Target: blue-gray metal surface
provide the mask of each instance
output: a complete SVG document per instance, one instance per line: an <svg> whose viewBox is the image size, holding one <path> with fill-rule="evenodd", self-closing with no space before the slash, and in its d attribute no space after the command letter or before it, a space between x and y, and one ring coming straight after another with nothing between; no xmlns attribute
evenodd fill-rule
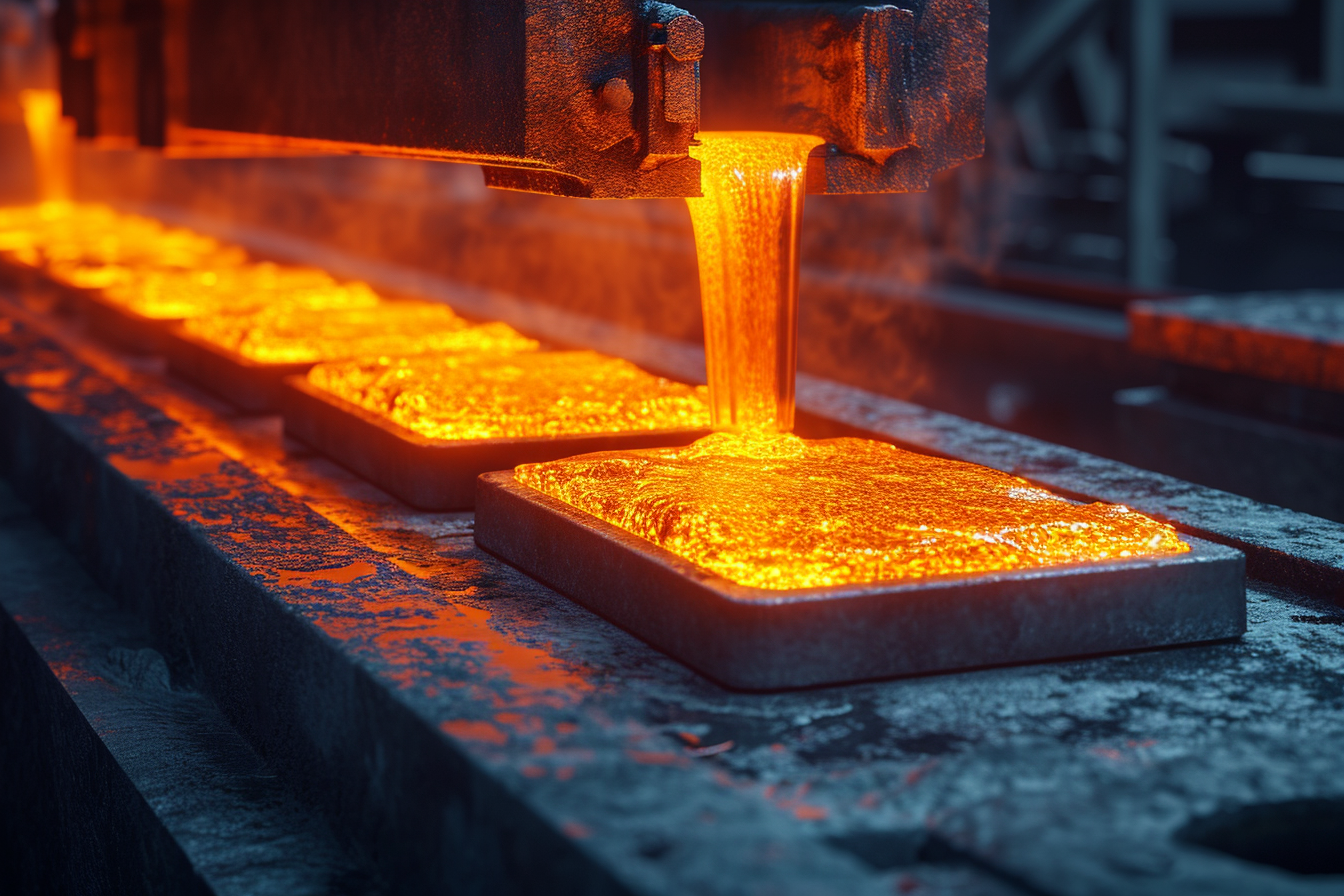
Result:
<svg viewBox="0 0 1344 896"><path fill-rule="evenodd" d="M299 896L303 894L374 894L387 891L365 858L335 837L327 820L297 799L192 683L188 666L171 670L153 643L144 621L119 607L93 584L62 545L35 520L6 484L0 482L0 644L0 705L5 726L0 739L0 784L5 806L0 813L0 863L6 892L17 894L209 893L218 896Z"/></svg>

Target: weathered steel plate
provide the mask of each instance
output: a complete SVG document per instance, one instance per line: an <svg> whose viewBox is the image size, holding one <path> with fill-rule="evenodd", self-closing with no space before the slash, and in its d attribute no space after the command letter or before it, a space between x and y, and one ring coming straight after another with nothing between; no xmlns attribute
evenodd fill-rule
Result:
<svg viewBox="0 0 1344 896"><path fill-rule="evenodd" d="M1188 365L1337 393L1344 392L1344 291L1313 291L1254 293L1230 296L1199 296L1168 300L1136 302L1129 306L1130 344L1134 351Z"/></svg>
<svg viewBox="0 0 1344 896"><path fill-rule="evenodd" d="M305 373L313 365L307 362L274 364L260 363L227 348L210 343L186 332L180 324L167 328L161 346L170 370L226 400L243 411L257 413L278 410L281 382L289 376Z"/></svg>
<svg viewBox="0 0 1344 896"><path fill-rule="evenodd" d="M1082 656L1237 637L1246 631L1245 557L1234 549L1183 536L1193 550L1177 557L1063 566L1054 569L795 591L767 591L737 585L574 507L517 483L511 471L483 474L477 488L475 534L477 544L711 678L736 689L768 690Z"/></svg>
<svg viewBox="0 0 1344 896"><path fill-rule="evenodd" d="M409 504L426 510L466 510L475 505L477 477L488 471L598 451L685 446L708 433L704 430L667 430L638 433L563 436L548 438L509 438L453 441L427 438L310 385L304 376L285 377L279 398L287 432Z"/></svg>

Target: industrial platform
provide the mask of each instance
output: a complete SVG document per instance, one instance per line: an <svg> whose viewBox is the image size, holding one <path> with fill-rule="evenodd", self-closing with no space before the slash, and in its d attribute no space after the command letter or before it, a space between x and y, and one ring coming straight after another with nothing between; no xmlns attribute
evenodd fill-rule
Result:
<svg viewBox="0 0 1344 896"><path fill-rule="evenodd" d="M800 382L805 429L857 431L1012 469L1060 492L1126 503L1247 554L1249 632L1226 643L762 695L726 690L476 548L470 514L417 512L286 438L276 418L239 415L145 361L113 353L59 321L7 304L0 342L0 465L14 492L3 494L6 662L29 694L56 693L41 722L61 750L35 745L28 786L53 788L55 805L111 812L127 840L112 865L53 836L40 869L70 881L108 873L139 888L210 892L409 892L467 885L478 892L627 893L832 893L1321 893L1334 883L1243 860L1247 818L1268 817L1308 850L1338 814L1344 615L1333 603L1344 581L1344 527L814 379ZM87 800L90 774L113 783L115 800ZM56 831L52 817L32 818L32 830ZM92 771L71 774L55 755Z"/></svg>

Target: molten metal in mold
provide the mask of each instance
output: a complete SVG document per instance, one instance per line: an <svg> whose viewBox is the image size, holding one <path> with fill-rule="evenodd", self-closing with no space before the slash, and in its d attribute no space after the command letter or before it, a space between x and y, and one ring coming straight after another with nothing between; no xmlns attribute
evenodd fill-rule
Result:
<svg viewBox="0 0 1344 896"><path fill-rule="evenodd" d="M318 365L307 376L313 385L428 438L451 440L498 438L542 438L576 434L600 434L709 428L706 389L673 382L648 373L626 361L586 351L524 353L506 356L454 355L372 360Z"/></svg>
<svg viewBox="0 0 1344 896"><path fill-rule="evenodd" d="M701 162L703 198L687 199L695 233L703 309L707 366L714 428L735 430L754 429L789 431L793 428L796 351L798 248L808 154L823 141L807 135L743 132L701 133L690 154Z"/></svg>
<svg viewBox="0 0 1344 896"><path fill-rule="evenodd" d="M365 283L340 283L321 270L262 262L230 266L209 266L194 270L153 269L149 270L129 270L127 278L104 287L104 299L143 316L163 320L188 319L211 315L255 312L265 309L300 308L327 310L376 307L381 299Z"/></svg>
<svg viewBox="0 0 1344 896"><path fill-rule="evenodd" d="M1173 528L1119 505L1072 503L1010 475L973 464L918 454L883 443L851 438L811 441L779 433L715 433L686 448L599 453L516 468L518 481L650 541L735 583L774 591L1031 569L1058 565L1179 554L1190 550Z"/></svg>
<svg viewBox="0 0 1344 896"><path fill-rule="evenodd" d="M46 202L39 205L0 210L0 252L13 261L44 269L50 277L76 287L99 290L104 299L148 318L172 320L224 313L243 313L268 308L370 308L379 304L379 297L364 283L340 283L323 271L312 268L249 262L245 251L200 234L94 204Z"/></svg>
<svg viewBox="0 0 1344 896"><path fill-rule="evenodd" d="M187 333L263 364L314 363L349 359L441 353L497 353L535 350L539 344L500 321L476 325L456 315L449 307L437 303L401 301L386 302L373 307L324 310L300 307L275 307L244 315L222 315L190 319L183 325Z"/></svg>
<svg viewBox="0 0 1344 896"><path fill-rule="evenodd" d="M169 228L152 219L123 214L100 204L45 202L38 205L0 209L0 252L13 261L48 270L52 277L75 286L98 288L129 280L139 271L165 269L190 270L210 266L237 266L246 263L246 253L240 248L226 246L209 237L179 228Z"/></svg>

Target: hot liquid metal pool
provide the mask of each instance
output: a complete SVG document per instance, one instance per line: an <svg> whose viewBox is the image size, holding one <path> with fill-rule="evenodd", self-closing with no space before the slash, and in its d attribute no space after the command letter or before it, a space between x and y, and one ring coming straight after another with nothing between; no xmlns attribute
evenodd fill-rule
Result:
<svg viewBox="0 0 1344 896"><path fill-rule="evenodd" d="M539 344L499 321L476 325L460 317L445 305L427 302L396 301L368 307L325 310L300 307L274 307L248 314L215 316L186 320L183 333L259 364L286 365L437 353L498 353L535 350Z"/></svg>
<svg viewBox="0 0 1344 896"><path fill-rule="evenodd" d="M598 454L518 467L515 480L606 521L739 585L772 591L915 580L1131 558L1178 555L1190 551L1174 529L1119 505L1073 503L1007 474L971 464L927 456L877 442L852 438L810 442L788 434L718 433L687 448Z"/></svg>
<svg viewBox="0 0 1344 896"><path fill-rule="evenodd" d="M38 275L59 286L62 300L83 314L93 332L134 351L156 353L164 351L165 332L160 323L212 315L249 312L267 308L306 308L324 310L374 307L381 299L364 283L341 283L320 269L251 261L243 249L182 228L171 228L149 218L125 214L93 203L47 202L40 205L0 210L0 256L12 267Z"/></svg>
<svg viewBox="0 0 1344 896"><path fill-rule="evenodd" d="M246 255L240 248L223 245L214 239L179 228L171 228L149 218L119 213L108 207L90 203L46 202L37 205L0 209L0 254L12 262L44 270L52 277L74 287L103 288L154 271L196 272L203 276L215 268L234 268L246 263Z"/></svg>
<svg viewBox="0 0 1344 896"><path fill-rule="evenodd" d="M163 350L173 370L245 410L257 412L278 410L281 383L287 376L306 373L314 363L358 359L451 353L496 354L535 350L539 345L502 322L472 324L441 303L399 300L383 302L368 308L319 309L282 305L246 314L228 314L188 319L163 338Z"/></svg>
<svg viewBox="0 0 1344 896"><path fill-rule="evenodd" d="M460 355L363 361L318 365L307 379L317 387L422 436L442 440L509 438L542 438L569 435L705 429L710 421L705 389L656 377L623 360L586 351L518 354L505 357Z"/></svg>
<svg viewBox="0 0 1344 896"><path fill-rule="evenodd" d="M635 449L686 444L708 432L709 414L704 389L656 377L622 360L590 352L527 352L508 355L438 355L319 364L305 377L287 378L282 396L286 430L411 504L428 509L466 509L474 506L477 475L527 462L551 460L598 450Z"/></svg>

